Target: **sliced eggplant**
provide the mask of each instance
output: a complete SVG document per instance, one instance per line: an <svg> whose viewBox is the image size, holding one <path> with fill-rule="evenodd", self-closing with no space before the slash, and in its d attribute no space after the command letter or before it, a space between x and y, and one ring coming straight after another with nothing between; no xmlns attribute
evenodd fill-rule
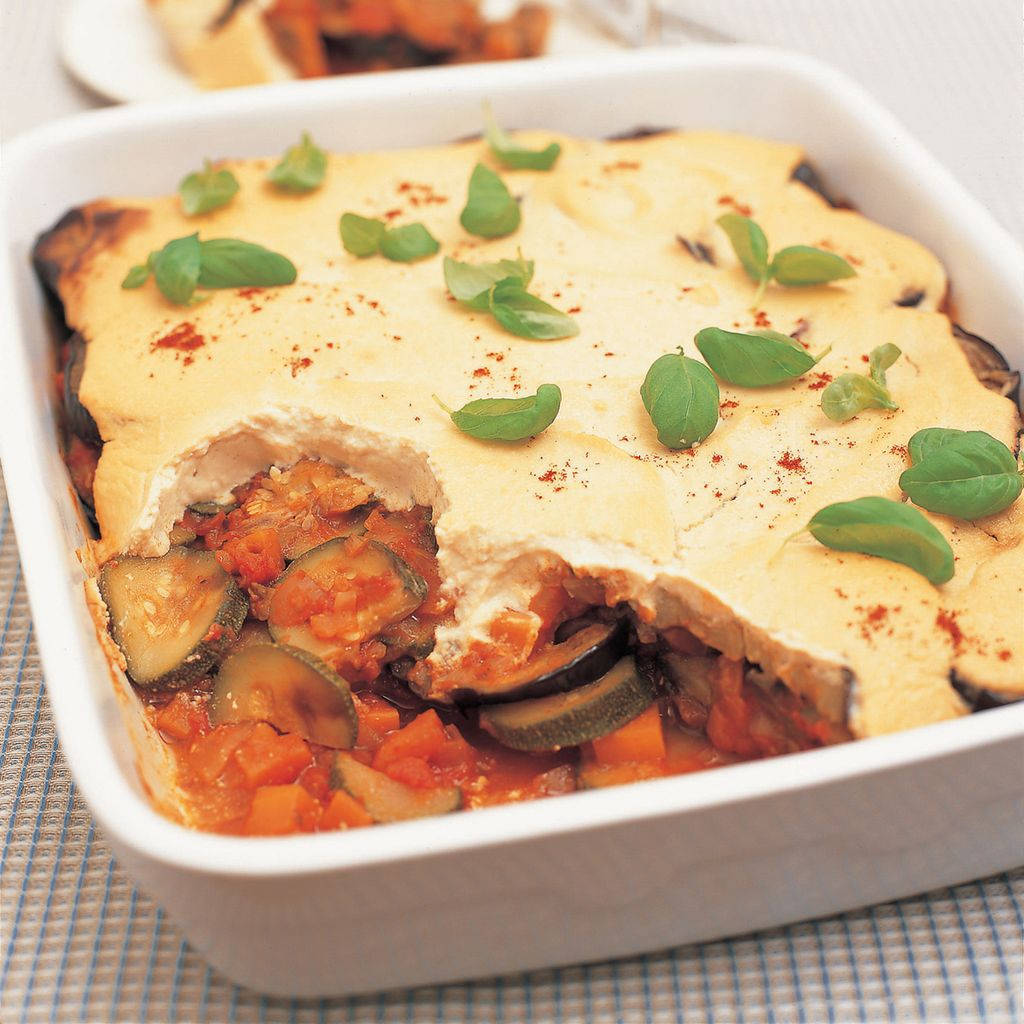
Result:
<svg viewBox="0 0 1024 1024"><path fill-rule="evenodd" d="M676 238L678 242L689 254L692 258L698 262L703 262L713 266L716 262L713 250L708 246L698 241L691 240L681 235L677 235Z"/></svg>
<svg viewBox="0 0 1024 1024"><path fill-rule="evenodd" d="M169 541L172 546L179 546L189 544L196 539L197 534L193 531L184 527L181 523L177 523L171 529L168 537Z"/></svg>
<svg viewBox="0 0 1024 1024"><path fill-rule="evenodd" d="M414 788L398 781L364 764L351 755L338 753L332 766L330 783L334 789L343 789L360 802L376 823L388 823L448 813L458 810L462 804L462 793L458 787Z"/></svg>
<svg viewBox="0 0 1024 1024"><path fill-rule="evenodd" d="M807 161L803 161L793 171L791 175L792 179L799 182L818 195L830 206L834 208L849 207L849 204L837 199L826 186L821 176L814 165Z"/></svg>
<svg viewBox="0 0 1024 1024"><path fill-rule="evenodd" d="M713 699L712 680L717 658L713 656L686 655L674 652L664 652L659 655L659 664L668 679L678 691L688 695L705 707L710 707Z"/></svg>
<svg viewBox="0 0 1024 1024"><path fill-rule="evenodd" d="M208 710L211 724L257 721L267 722L280 732L297 734L314 743L337 749L352 749L358 735L358 720L348 683L319 659L305 651L283 645L253 643L229 656L222 664L213 689Z"/></svg>
<svg viewBox="0 0 1024 1024"><path fill-rule="evenodd" d="M923 300L925 296L925 292L920 289L909 287L902 292L900 296L895 300L894 304L899 307L908 308L916 308Z"/></svg>
<svg viewBox="0 0 1024 1024"><path fill-rule="evenodd" d="M950 671L950 682L953 687L968 704L974 712L1004 706L1024 700L1024 692L1014 693L997 692L987 688L977 686L963 678L954 670Z"/></svg>
<svg viewBox="0 0 1024 1024"><path fill-rule="evenodd" d="M233 643L246 617L248 600L232 578L220 567L213 553L174 546L164 555L156 558L120 557L105 564L98 578L99 590L109 611L112 635L125 657L129 677L139 686L150 688L180 688L200 679L218 664Z"/></svg>
<svg viewBox="0 0 1024 1024"><path fill-rule="evenodd" d="M562 642L549 645L529 658L527 662L516 669L474 679L471 685L461 686L451 691L450 696L455 703L463 705L504 703L542 697L572 690L598 679L611 669L625 652L628 639L628 623L624 618L611 622L595 622L585 625Z"/></svg>
<svg viewBox="0 0 1024 1024"><path fill-rule="evenodd" d="M656 699L656 687L653 680L639 671L633 657L624 657L600 679L568 692L541 698L485 708L480 712L480 724L501 743L514 749L529 751L550 751L587 742L614 731L646 710Z"/></svg>
<svg viewBox="0 0 1024 1024"><path fill-rule="evenodd" d="M286 626L269 624L275 641L304 649L328 661L338 652L379 634L387 627L404 619L419 607L427 593L427 584L403 560L382 544L372 541L353 554L345 538L337 538L318 546L292 562L280 580L279 584L296 572L304 572L326 591L338 590L338 580L357 588L360 580L379 578L391 580L385 591L361 602L353 612L351 630L342 636L323 639L317 636L308 623Z"/></svg>
<svg viewBox="0 0 1024 1024"><path fill-rule="evenodd" d="M64 401L68 429L88 444L96 445L101 443L101 437L97 426L92 416L79 399L79 391L84 368L86 349L86 341L80 333L76 332L68 339L68 358L63 377Z"/></svg>
<svg viewBox="0 0 1024 1024"><path fill-rule="evenodd" d="M1012 370L1007 361L996 347L981 337L968 332L958 325L953 324L953 334L962 348L975 375L987 388L1009 398L1021 407L1020 385L1021 379L1020 371Z"/></svg>

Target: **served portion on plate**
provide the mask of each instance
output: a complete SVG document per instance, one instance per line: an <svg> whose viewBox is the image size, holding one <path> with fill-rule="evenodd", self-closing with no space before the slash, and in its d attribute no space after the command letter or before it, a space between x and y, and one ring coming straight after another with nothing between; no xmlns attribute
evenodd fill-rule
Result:
<svg viewBox="0 0 1024 1024"><path fill-rule="evenodd" d="M338 829L674 774L914 727L1024 696L1024 544L1015 375L989 344L957 328L944 313L946 275L920 244L832 204L798 146L721 134L661 132L608 141L505 134L490 122L485 140L417 150L329 157L305 134L279 157L189 168L178 195L155 199L105 198L73 210L36 243L36 268L62 305L70 334L62 374L71 478L98 525L87 588L102 643L129 676L176 761L180 800L164 811L199 828L253 834Z"/></svg>
<svg viewBox="0 0 1024 1024"><path fill-rule="evenodd" d="M146 0L181 65L201 88L219 88L296 78L313 78L334 74L448 63L533 57L544 51L552 16L546 5L526 2L501 19L489 19L478 0Z"/></svg>

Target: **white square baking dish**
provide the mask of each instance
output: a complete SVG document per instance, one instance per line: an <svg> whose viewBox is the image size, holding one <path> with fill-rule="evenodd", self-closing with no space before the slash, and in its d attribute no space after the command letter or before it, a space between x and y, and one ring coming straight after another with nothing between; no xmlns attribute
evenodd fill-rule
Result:
<svg viewBox="0 0 1024 1024"><path fill-rule="evenodd" d="M160 766L132 742L140 735L138 708L122 678L113 685L83 599L79 516L57 448L48 380L54 354L43 297L28 265L32 239L70 207L96 196L167 193L202 156L270 154L302 127L332 150L360 150L443 142L478 130L481 99L490 98L504 124L602 136L646 125L725 129L800 142L829 182L872 218L917 237L940 254L951 274L959 322L995 342L1014 365L1024 364L1024 253L979 205L883 110L849 82L813 61L755 49L689 48L563 60L404 72L234 91L166 105L123 107L53 124L15 141L5 150L5 230L0 281L6 358L0 388L3 463L52 706L66 759L93 813L126 869L167 909L191 942L230 978L263 991L312 997L454 979L627 954L825 914L1010 868L1024 859L1024 703L900 734L710 772L345 834L250 840L190 832L159 816L148 804L136 761L151 785L159 784Z"/></svg>

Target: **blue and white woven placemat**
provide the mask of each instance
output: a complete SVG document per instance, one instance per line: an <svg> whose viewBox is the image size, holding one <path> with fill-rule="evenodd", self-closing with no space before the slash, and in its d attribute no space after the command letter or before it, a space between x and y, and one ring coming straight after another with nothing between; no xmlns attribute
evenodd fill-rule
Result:
<svg viewBox="0 0 1024 1024"><path fill-rule="evenodd" d="M0 830L0 1020L4 1022L79 1021L100 1024L155 1022L451 1022L457 1024L680 1021L719 1024L858 1022L1018 1022L1022 1020L1022 935L1024 931L1024 870L853 913L719 942L656 952L639 958L463 984L325 1001L271 1000L238 988L216 973L184 942L171 921L120 871L79 797L61 757L44 693L15 543L0 482Z"/></svg>

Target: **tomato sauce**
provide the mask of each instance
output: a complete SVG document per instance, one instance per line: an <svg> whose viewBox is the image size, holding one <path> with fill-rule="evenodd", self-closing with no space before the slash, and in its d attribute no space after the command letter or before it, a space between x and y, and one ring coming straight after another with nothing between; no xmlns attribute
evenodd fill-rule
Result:
<svg viewBox="0 0 1024 1024"><path fill-rule="evenodd" d="M849 737L783 688L752 682L744 663L717 656L705 693L669 688L644 713L609 734L582 745L544 753L522 753L503 746L479 726L475 710L427 705L394 671L402 660L413 685L426 671L424 659L438 627L450 621L452 607L442 585L428 509L389 512L374 501L368 488L325 464L306 459L289 470L259 474L234 492L234 506L188 510L179 526L193 545L210 550L250 597L250 613L237 642L267 641L265 621L272 627L308 627L315 638L335 642L332 665L350 684L359 725L352 757L412 791L458 788L463 809L539 798L649 778L680 774L841 741ZM152 722L174 755L188 822L202 829L241 835L275 835L363 827L375 820L360 801L340 786L336 773L337 751L275 729L265 721L210 723L210 679L170 695L149 696ZM457 667L458 678L516 668L553 642L557 625L590 609L586 602L568 594L557 571L546 574L528 612L508 611L492 623L490 643L473 645ZM386 573L283 570L297 554L338 537L348 555L357 556L373 542L398 556L426 585L416 611L382 633L347 642L361 611L390 595L396 580ZM715 657L685 629L671 629L657 641L680 656ZM394 662L394 645L408 654Z"/></svg>

